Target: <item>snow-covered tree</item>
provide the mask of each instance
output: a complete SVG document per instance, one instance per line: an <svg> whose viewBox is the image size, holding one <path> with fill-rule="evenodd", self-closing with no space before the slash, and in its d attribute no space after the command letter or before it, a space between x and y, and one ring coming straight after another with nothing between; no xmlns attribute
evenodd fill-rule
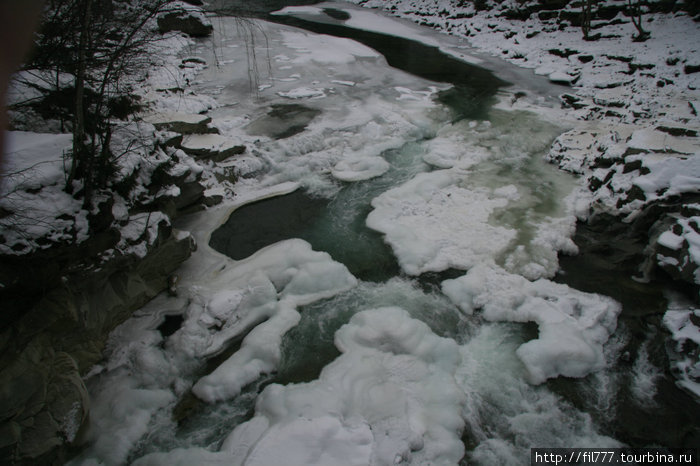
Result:
<svg viewBox="0 0 700 466"><path fill-rule="evenodd" d="M40 99L29 103L45 117L59 120L62 128L73 132L73 145L70 162L67 167L66 190L82 198L86 206L90 205L95 192L107 185L115 157L109 149L115 120L125 118L139 108L138 99L133 95L130 82L126 79L138 67L147 65L148 56L144 51L149 42L156 39L153 28L156 16L164 12L172 4L172 0L47 0L42 25L37 37L35 53L24 67L47 82L35 86L43 94Z"/></svg>

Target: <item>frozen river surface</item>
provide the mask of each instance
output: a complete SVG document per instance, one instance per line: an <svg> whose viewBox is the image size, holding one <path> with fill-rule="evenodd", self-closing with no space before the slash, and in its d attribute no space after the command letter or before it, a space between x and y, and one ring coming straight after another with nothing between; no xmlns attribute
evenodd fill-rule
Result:
<svg viewBox="0 0 700 466"><path fill-rule="evenodd" d="M75 464L211 464L244 465L529 464L530 447L613 447L629 440L616 438L617 406L623 390L627 410L651 410L661 370L652 364L645 345L626 357L625 370L617 364L630 336L617 324L622 307L610 297L582 292L551 280L558 270L558 254L573 254L578 181L541 161L553 139L566 125L530 111L546 84L521 82L521 89L503 87L513 73L505 68L499 76L473 66L481 59L460 44L373 12L334 5L287 10L285 14L409 37L423 45L375 35L367 40L390 42L412 67L412 75L387 64L394 59L358 42L272 23L216 19L216 36L191 52L211 64L197 76L196 91L216 102L209 114L222 135L249 147L246 153L209 170L237 170L236 199L185 220L180 227L196 235L200 248L183 267L178 297L160 296L112 333L104 361L88 379L93 402L87 445ZM440 72L431 78L439 46L463 76L449 80Z"/></svg>

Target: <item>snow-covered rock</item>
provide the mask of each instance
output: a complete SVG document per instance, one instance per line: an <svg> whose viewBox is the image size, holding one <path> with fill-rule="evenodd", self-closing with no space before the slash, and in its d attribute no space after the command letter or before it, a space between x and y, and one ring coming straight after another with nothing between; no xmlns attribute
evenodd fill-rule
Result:
<svg viewBox="0 0 700 466"><path fill-rule="evenodd" d="M213 30L213 26L200 7L181 1L176 1L169 5L168 9L164 12L160 14L157 20L159 29L161 33L165 33L173 31L180 31L194 37L209 36Z"/></svg>

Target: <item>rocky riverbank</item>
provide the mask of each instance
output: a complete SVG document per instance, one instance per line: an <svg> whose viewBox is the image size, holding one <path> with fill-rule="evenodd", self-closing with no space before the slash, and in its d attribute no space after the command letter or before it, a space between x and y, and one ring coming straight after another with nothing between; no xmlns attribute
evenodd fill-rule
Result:
<svg viewBox="0 0 700 466"><path fill-rule="evenodd" d="M4 302L0 338L0 461L13 464L63 464L68 449L86 423L91 403L82 377L101 359L109 333L139 308L166 289L176 294L176 270L197 246L191 234L172 228L172 222L182 215L220 202L221 197L207 192L209 178L201 164L223 151L200 112L208 108L204 99L188 100L192 95L187 83L206 64L182 57L194 38L211 33L212 26L199 7L175 1L169 10L154 21L151 67L129 77L138 85L147 113L116 124L110 150L120 155L110 190L100 193L91 210L63 190L65 183L63 154L71 147L71 135L58 132L60 122L43 119L33 113L11 111L12 129L4 165L0 203L0 299ZM39 75L32 79L17 80L10 93L10 104L34 97L32 86L23 86L19 82L46 85ZM227 149L241 152L246 148L235 145Z"/></svg>

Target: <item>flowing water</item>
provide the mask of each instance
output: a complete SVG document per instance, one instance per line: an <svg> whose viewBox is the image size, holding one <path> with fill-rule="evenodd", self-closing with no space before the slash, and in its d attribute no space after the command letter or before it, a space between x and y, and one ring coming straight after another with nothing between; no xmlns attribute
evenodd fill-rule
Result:
<svg viewBox="0 0 700 466"><path fill-rule="evenodd" d="M138 460L143 464L190 463L261 464L528 464L530 447L691 446L697 439L697 406L669 379L658 320L663 301L659 291L648 292L644 304L629 298L635 289L613 296L625 306L599 294L605 287L587 286L584 275L602 271L572 255L560 271L558 253L572 253L577 180L541 161L552 140L565 128L534 113L504 106L516 93L494 72L460 61L430 45L342 26L359 11L333 5L303 20L283 20L314 31L309 33L286 25L219 19L214 46L202 42L193 52L219 64L200 73L197 91L214 96L220 106L210 112L222 132L248 139L252 155L239 158L240 189L265 191L292 182L297 189L286 195L263 194L237 207L211 236L211 247L234 260L205 259L178 298L159 297L113 334L104 366L89 381L95 404L88 445L76 462L98 459L110 465ZM256 57L241 44L258 33ZM546 83L524 86L533 99ZM256 92L249 94L251 69L257 70Z"/></svg>

